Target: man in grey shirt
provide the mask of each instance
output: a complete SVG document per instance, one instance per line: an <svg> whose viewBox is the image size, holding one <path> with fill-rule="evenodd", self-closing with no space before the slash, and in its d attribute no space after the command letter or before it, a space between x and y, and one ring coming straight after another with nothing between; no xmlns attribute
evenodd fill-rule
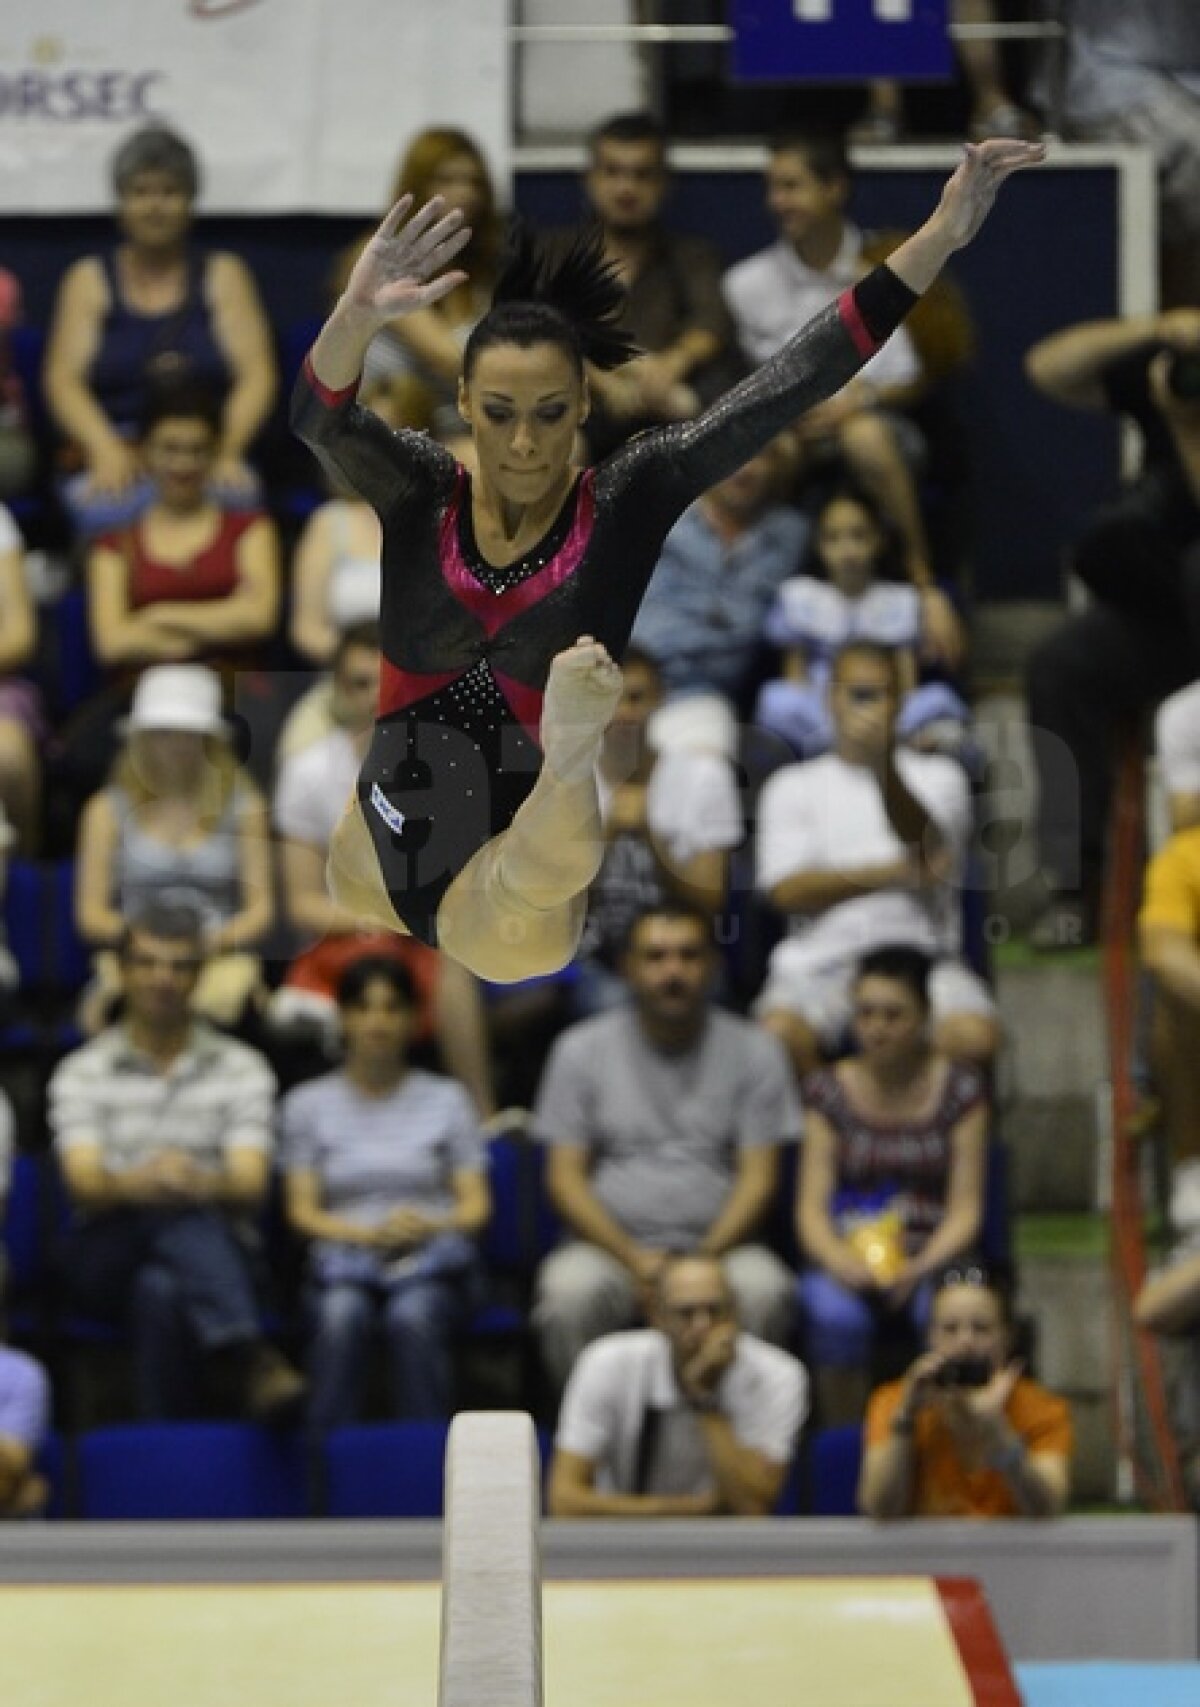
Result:
<svg viewBox="0 0 1200 1707"><path fill-rule="evenodd" d="M715 962L710 929L704 916L682 903L666 902L640 913L631 928L623 965L632 1003L573 1026L558 1039L543 1074L534 1115L536 1131L549 1146L549 1194L573 1237L547 1258L539 1272L533 1317L545 1367L560 1389L585 1344L634 1320L671 1252L698 1251L722 1257L743 1327L760 1338L780 1343L787 1338L792 1310L793 1279L779 1258L755 1240L776 1190L780 1143L798 1140L801 1114L789 1066L776 1041L745 1020L712 1007L708 993Z"/></svg>

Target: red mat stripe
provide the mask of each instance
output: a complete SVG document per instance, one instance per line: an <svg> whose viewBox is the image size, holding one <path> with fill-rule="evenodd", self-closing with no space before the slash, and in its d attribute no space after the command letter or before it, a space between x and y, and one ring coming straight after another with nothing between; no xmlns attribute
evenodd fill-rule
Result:
<svg viewBox="0 0 1200 1707"><path fill-rule="evenodd" d="M975 1707L1023 1707L1022 1700L987 1602L977 1582L972 1579L936 1577L934 1582L973 1694Z"/></svg>

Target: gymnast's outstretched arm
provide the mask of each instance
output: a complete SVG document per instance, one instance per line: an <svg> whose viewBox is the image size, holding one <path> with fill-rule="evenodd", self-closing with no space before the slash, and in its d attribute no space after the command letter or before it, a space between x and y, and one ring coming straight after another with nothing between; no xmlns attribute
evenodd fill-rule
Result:
<svg viewBox="0 0 1200 1707"><path fill-rule="evenodd" d="M443 270L471 236L458 209L446 213L444 200L436 196L405 223L413 198L408 195L394 206L358 259L342 295L317 338L296 384L290 416L294 430L322 459L328 461L382 514L434 465L441 474L454 467L452 458L419 434L392 431L379 417L353 403L367 348L377 332L395 317L430 306L466 280L464 272Z"/></svg>
<svg viewBox="0 0 1200 1707"><path fill-rule="evenodd" d="M896 328L920 295L931 285L951 255L971 241L992 207L1001 183L1015 171L1044 159L1042 145L996 139L965 147L964 159L944 187L938 204L925 223L869 275L804 326L776 354L693 421L675 424L634 440L605 464L605 476L622 485L622 476L650 489L650 502L686 504L711 485L733 473L806 410L840 390ZM639 466L649 478L636 482Z"/></svg>

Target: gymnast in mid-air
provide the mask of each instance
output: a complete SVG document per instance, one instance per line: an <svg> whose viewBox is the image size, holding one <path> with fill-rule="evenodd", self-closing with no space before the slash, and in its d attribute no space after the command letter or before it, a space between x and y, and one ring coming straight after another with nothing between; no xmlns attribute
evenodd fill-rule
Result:
<svg viewBox="0 0 1200 1707"><path fill-rule="evenodd" d="M330 847L329 883L336 902L368 921L422 939L488 980L510 982L560 969L575 952L604 846L593 767L622 687L618 664L665 536L687 506L707 488L735 471L806 410L838 391L888 337L945 264L981 228L1004 178L1044 157L1040 145L1000 139L969 145L928 220L877 268L799 330L780 351L698 417L640 434L592 469L573 466L576 435L588 412L587 364L610 370L638 353L619 328L622 290L591 234L556 253L519 234L488 311L465 343L458 407L473 439L479 472L472 476L442 447L419 433L393 430L355 401L365 351L380 326L430 305L465 280L450 264L471 235L461 216L436 198L414 213L407 197L393 208L363 252L305 364L293 404L293 427L378 512L382 525L382 676L377 720L357 788Z"/></svg>

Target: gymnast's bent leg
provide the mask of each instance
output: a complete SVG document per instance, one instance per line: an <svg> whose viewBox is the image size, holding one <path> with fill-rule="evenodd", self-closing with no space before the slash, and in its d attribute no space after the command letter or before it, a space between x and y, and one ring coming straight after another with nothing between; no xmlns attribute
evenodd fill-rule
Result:
<svg viewBox="0 0 1200 1707"><path fill-rule="evenodd" d="M555 657L547 683L541 725L544 764L533 790L517 812L511 826L478 852L448 889L438 912L438 940L445 951L482 977L497 982L510 982L560 969L575 952L586 914L586 892L601 863L604 843L594 774L601 740L621 695L621 672L602 645L585 636L573 648Z"/></svg>
<svg viewBox="0 0 1200 1707"><path fill-rule="evenodd" d="M330 895L340 908L357 919L400 934L411 934L397 915L388 893L361 804L353 795L332 837L326 869L326 882Z"/></svg>

